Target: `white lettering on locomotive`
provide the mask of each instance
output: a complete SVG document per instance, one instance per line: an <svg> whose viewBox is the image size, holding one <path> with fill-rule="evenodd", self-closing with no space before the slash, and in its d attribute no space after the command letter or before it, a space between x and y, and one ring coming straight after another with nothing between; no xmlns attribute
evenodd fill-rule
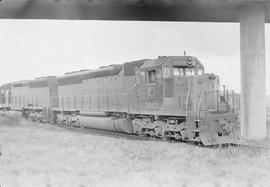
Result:
<svg viewBox="0 0 270 187"><path fill-rule="evenodd" d="M146 102L146 108L149 109L158 109L158 103L156 102Z"/></svg>

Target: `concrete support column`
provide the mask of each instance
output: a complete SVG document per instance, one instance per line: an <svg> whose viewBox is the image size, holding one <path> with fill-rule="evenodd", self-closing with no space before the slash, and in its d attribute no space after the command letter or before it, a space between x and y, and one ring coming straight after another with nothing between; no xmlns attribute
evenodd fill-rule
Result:
<svg viewBox="0 0 270 187"><path fill-rule="evenodd" d="M266 93L265 85L266 87L265 72L265 26L264 28L265 20L265 13L264 4L258 3L251 3L242 7L240 15L240 35L241 42L240 46L241 52L241 132L242 138L253 139L262 139L266 137Z"/></svg>

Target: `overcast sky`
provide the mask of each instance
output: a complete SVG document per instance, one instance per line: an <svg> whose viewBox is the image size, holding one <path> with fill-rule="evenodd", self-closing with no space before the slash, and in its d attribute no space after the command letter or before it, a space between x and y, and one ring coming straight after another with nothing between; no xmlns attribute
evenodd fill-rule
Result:
<svg viewBox="0 0 270 187"><path fill-rule="evenodd" d="M32 79L36 77L51 75L60 75L67 72L83 69L95 69L100 66L136 60L144 58L155 58L158 56L181 55L186 51L188 55L196 56L204 65L207 72L212 72L220 76L221 82L240 92L240 63L239 24L225 23L192 23L170 22L139 22L95 21L67 21L45 20L0 20L0 84L12 81L27 79ZM267 92L270 93L270 34L270 27L266 24L266 56Z"/></svg>

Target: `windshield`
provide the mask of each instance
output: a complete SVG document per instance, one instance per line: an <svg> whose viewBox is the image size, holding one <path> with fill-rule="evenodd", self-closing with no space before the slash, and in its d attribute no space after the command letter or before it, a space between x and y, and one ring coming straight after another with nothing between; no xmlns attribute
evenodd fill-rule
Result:
<svg viewBox="0 0 270 187"><path fill-rule="evenodd" d="M192 76L195 75L195 70L194 68L182 67L174 66L173 69L173 75L176 76L186 76L184 75L188 76Z"/></svg>
<svg viewBox="0 0 270 187"><path fill-rule="evenodd" d="M195 75L195 71L194 68L185 68L185 74L186 76L190 76Z"/></svg>

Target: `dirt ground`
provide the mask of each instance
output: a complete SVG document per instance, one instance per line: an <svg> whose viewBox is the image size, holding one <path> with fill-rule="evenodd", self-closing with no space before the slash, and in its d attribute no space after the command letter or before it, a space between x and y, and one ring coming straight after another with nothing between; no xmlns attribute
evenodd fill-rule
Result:
<svg viewBox="0 0 270 187"><path fill-rule="evenodd" d="M159 187L166 186L240 186L269 186L270 182L270 150L241 147L223 147L209 148L201 147L184 143L170 143L158 141L134 140L102 136L91 134L75 132L46 124L40 124L17 120L18 119L6 120L0 120L0 142L1 146L0 167L0 187L13 186L81 186L155 186Z"/></svg>

